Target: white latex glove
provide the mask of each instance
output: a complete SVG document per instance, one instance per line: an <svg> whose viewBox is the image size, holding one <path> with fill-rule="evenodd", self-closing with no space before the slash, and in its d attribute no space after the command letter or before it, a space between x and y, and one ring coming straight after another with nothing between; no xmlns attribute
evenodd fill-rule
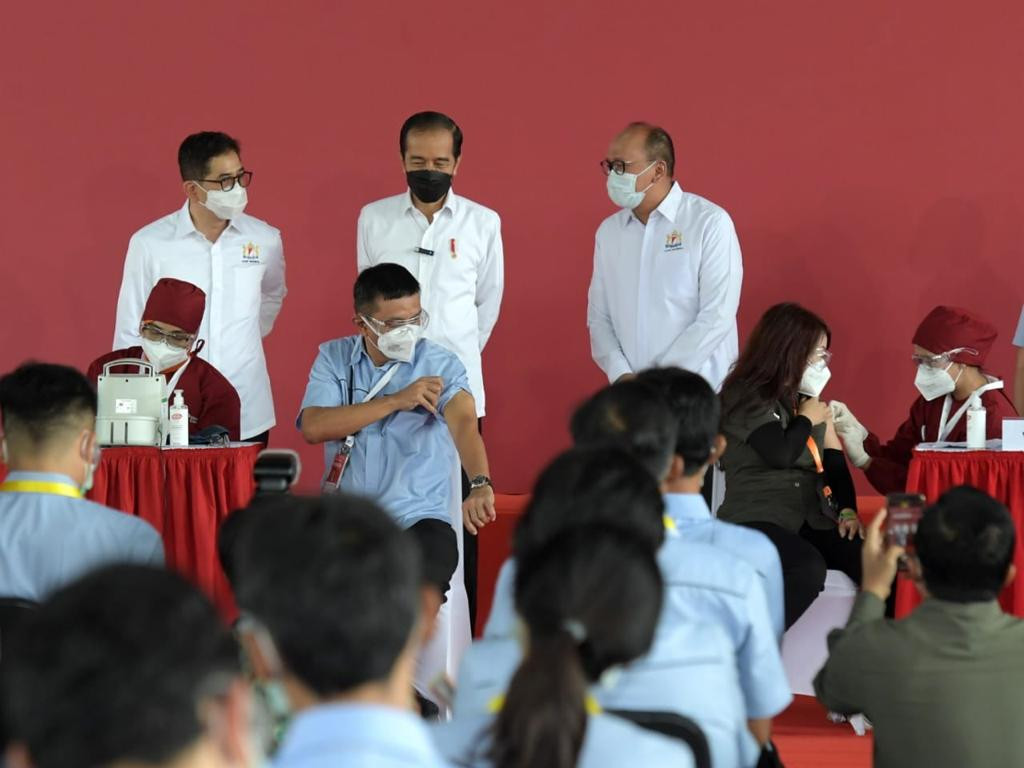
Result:
<svg viewBox="0 0 1024 768"><path fill-rule="evenodd" d="M837 433L842 440L847 456L856 467L863 468L871 459L862 447L868 435L868 431L856 418L844 403L837 401L832 401L830 405L832 409L834 425Z"/></svg>

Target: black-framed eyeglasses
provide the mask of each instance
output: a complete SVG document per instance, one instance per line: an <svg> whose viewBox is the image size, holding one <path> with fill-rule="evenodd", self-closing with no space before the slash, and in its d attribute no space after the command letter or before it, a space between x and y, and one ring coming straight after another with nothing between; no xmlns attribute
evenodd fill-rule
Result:
<svg viewBox="0 0 1024 768"><path fill-rule="evenodd" d="M166 341L168 345L178 348L185 349L189 347L194 339L194 335L181 332L174 332L168 333L153 325L149 324L143 324L140 330L142 336L148 340L157 343Z"/></svg>
<svg viewBox="0 0 1024 768"><path fill-rule="evenodd" d="M623 175L626 171L626 166L632 164L637 161L633 161L611 160L605 159L600 162L600 166L603 172L606 176L613 172L617 175Z"/></svg>
<svg viewBox="0 0 1024 768"><path fill-rule="evenodd" d="M222 191L231 191L237 182L242 188L246 188L250 185L253 176L253 172L249 170L245 170L236 175L217 179L200 179L197 181L208 183L216 183L220 185Z"/></svg>

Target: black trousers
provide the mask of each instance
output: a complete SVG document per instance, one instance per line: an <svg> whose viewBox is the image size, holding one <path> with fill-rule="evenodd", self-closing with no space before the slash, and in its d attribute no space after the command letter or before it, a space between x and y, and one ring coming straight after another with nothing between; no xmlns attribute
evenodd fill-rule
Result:
<svg viewBox="0 0 1024 768"><path fill-rule="evenodd" d="M423 584L435 586L442 595L442 602L446 601L451 579L458 563L458 550L456 533L449 523L438 519L426 519L416 523L407 530L414 536L419 546L423 562Z"/></svg>
<svg viewBox="0 0 1024 768"><path fill-rule="evenodd" d="M463 533L463 553L464 583L468 601L471 632L475 631L477 610L478 555L478 538L464 528ZM462 477L462 492L463 502L470 495L470 479L463 468ZM478 421L478 429L482 435L483 418Z"/></svg>
<svg viewBox="0 0 1024 768"><path fill-rule="evenodd" d="M776 524L761 522L746 522L745 526L761 531L770 539L778 551L783 570L785 609L785 626L787 630L803 614L822 590L828 569L840 570L859 585L861 581L861 550L862 542L859 536L851 540L840 536L835 528L824 530L813 529L804 524L796 534Z"/></svg>

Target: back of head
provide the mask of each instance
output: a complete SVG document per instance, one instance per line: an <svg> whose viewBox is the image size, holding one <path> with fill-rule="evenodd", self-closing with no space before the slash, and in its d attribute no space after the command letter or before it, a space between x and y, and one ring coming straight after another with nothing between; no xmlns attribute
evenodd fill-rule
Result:
<svg viewBox="0 0 1024 768"><path fill-rule="evenodd" d="M116 566L93 573L58 592L20 624L4 647L3 709L11 741L24 745L35 768L70 768L111 765L116 763L158 765L169 763L197 742L207 727L203 704L223 694L240 675L237 646L207 599L175 573L139 566Z"/></svg>
<svg viewBox="0 0 1024 768"><path fill-rule="evenodd" d="M416 295L420 292L420 285L414 276L403 266L391 263L384 263L368 268L360 273L354 285L354 307L359 314L372 314L378 301L384 301Z"/></svg>
<svg viewBox="0 0 1024 768"><path fill-rule="evenodd" d="M386 680L410 639L419 614L420 557L414 542L373 502L357 497L339 495L310 498L287 496L262 498L231 535L230 568L239 608L267 629L287 671L321 698L342 695L362 685Z"/></svg>
<svg viewBox="0 0 1024 768"><path fill-rule="evenodd" d="M723 383L721 393L723 412L727 415L733 411L759 407L765 403L780 401L795 406L798 388L811 356L823 334L826 338L826 345L830 343L831 331L827 324L816 314L795 303L782 303L774 306L765 312L751 333L733 368Z"/></svg>
<svg viewBox="0 0 1024 768"><path fill-rule="evenodd" d="M400 153L404 157L406 153L408 136L410 132L422 132L442 130L452 133L453 155L456 160L460 157L463 140L462 131L452 118L443 113L434 111L423 111L411 115L403 124L400 131Z"/></svg>
<svg viewBox="0 0 1024 768"><path fill-rule="evenodd" d="M648 385L662 396L672 413L677 427L675 453L684 460L684 473L693 476L710 460L715 438L718 433L720 418L720 406L718 397L708 382L698 374L678 368L671 367L643 371L638 377L639 381Z"/></svg>
<svg viewBox="0 0 1024 768"><path fill-rule="evenodd" d="M663 585L655 558L647 544L623 533L620 529L599 526L572 528L541 547L524 554L518 565L515 588L516 608L528 630L528 647L523 661L509 685L503 708L493 728L490 756L497 768L522 768L539 765L561 768L575 766L586 730L586 688L610 668L634 660L650 649L661 608Z"/></svg>
<svg viewBox="0 0 1024 768"><path fill-rule="evenodd" d="M662 398L648 386L638 381L628 381L614 384L599 391L577 409L569 424L575 445L604 445L620 447L632 453L660 484L668 473L675 447L676 427L669 408Z"/></svg>
<svg viewBox="0 0 1024 768"><path fill-rule="evenodd" d="M212 131L205 131L189 135L183 140L178 151L178 163L182 181L197 181L205 178L209 169L210 161L214 158L229 152L240 154L240 145L238 141L225 133Z"/></svg>
<svg viewBox="0 0 1024 768"><path fill-rule="evenodd" d="M74 368L62 365L28 362L0 378L0 415L5 439L10 450L37 454L63 447L65 441L77 439L83 429L94 430L97 406L96 393L86 377Z"/></svg>
<svg viewBox="0 0 1024 768"><path fill-rule="evenodd" d="M557 457L540 475L534 487L531 498L515 533L514 552L517 557L529 550L541 546L573 527L597 525L618 528L643 541L655 552L664 540L664 501L657 484L647 469L623 449L605 446L573 448Z"/></svg>
<svg viewBox="0 0 1024 768"><path fill-rule="evenodd" d="M961 602L994 600L1001 590L1012 562L1015 543L1015 531L1011 517L1003 505L977 489L962 486L949 491L924 512L915 535L915 544L927 590L936 598Z"/></svg>

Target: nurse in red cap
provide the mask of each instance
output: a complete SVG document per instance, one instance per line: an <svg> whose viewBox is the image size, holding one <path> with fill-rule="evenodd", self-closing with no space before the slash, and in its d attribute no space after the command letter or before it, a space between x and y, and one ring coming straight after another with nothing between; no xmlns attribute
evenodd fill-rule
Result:
<svg viewBox="0 0 1024 768"><path fill-rule="evenodd" d="M988 439L1001 437L1002 418L1017 416L1014 407L1003 389L1003 382L982 370L997 334L995 327L974 313L957 307L938 306L920 324L913 338L914 352L913 357L917 370L915 384L920 394L911 407L909 417L900 427L892 440L884 444L861 424L844 404L832 401L836 430L842 439L849 459L864 471L871 484L882 494L905 491L908 469L914 447L920 443L941 441L966 442L966 412L972 395L978 394L987 413L986 425Z"/></svg>
<svg viewBox="0 0 1024 768"><path fill-rule="evenodd" d="M231 441L238 441L240 432L240 401L236 390L218 370L197 355L205 344L203 340L195 341L204 314L206 301L205 293L194 284L171 278L162 278L154 286L145 305L139 331L142 341L141 345L113 351L95 360L89 367L87 375L94 383L103 370L104 364L123 358L142 359L152 364L155 370L166 377L168 395L182 388L185 402L189 409L190 435L214 424L227 428ZM135 372L130 366L120 366L111 370L115 373Z"/></svg>

